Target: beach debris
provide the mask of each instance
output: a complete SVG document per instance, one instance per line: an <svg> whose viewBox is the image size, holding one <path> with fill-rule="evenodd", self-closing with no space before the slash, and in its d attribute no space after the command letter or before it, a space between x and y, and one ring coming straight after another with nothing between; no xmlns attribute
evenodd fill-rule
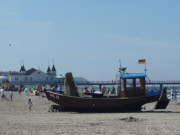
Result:
<svg viewBox="0 0 180 135"><path fill-rule="evenodd" d="M64 85L65 87L65 95L72 96L79 96L79 94L77 86L76 86L71 72L67 73L66 72Z"/></svg>
<svg viewBox="0 0 180 135"><path fill-rule="evenodd" d="M136 118L135 118L132 116L128 117L119 119L126 122L137 122L142 121L142 119Z"/></svg>
<svg viewBox="0 0 180 135"><path fill-rule="evenodd" d="M87 123L91 126L98 126L104 123L102 122L89 122L91 123Z"/></svg>
<svg viewBox="0 0 180 135"><path fill-rule="evenodd" d="M49 112L58 112L62 111L62 107L61 107L57 105L51 105L51 106L48 111Z"/></svg>

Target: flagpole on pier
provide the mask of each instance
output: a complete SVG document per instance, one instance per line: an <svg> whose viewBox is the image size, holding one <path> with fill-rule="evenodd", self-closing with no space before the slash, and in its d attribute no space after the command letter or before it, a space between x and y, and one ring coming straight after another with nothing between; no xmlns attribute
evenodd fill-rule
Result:
<svg viewBox="0 0 180 135"><path fill-rule="evenodd" d="M145 69L144 70L146 74L147 71L146 64L146 60L145 63Z"/></svg>

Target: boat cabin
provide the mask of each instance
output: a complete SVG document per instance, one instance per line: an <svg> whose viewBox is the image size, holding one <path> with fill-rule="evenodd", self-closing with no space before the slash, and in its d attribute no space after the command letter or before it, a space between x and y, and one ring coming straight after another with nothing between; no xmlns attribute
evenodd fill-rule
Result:
<svg viewBox="0 0 180 135"><path fill-rule="evenodd" d="M128 73L124 74L121 74L119 77L118 87L117 88L119 92L120 97L136 97L145 96L145 77L147 76L146 73L133 73L129 74Z"/></svg>

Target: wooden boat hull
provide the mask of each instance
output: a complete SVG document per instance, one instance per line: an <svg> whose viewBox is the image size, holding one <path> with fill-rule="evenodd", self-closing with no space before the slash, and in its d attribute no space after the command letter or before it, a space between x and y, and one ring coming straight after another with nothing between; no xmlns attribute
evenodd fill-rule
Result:
<svg viewBox="0 0 180 135"><path fill-rule="evenodd" d="M96 98L86 97L82 97L68 96L60 94L51 91L47 91L45 92L48 99L54 102L62 107L62 108L80 110L108 110L115 111L113 110L132 111L140 111L142 106L147 103L158 101L160 95L145 97L147 96L139 97L131 97L125 98L127 97L122 98L116 97L111 97L107 98L107 97Z"/></svg>

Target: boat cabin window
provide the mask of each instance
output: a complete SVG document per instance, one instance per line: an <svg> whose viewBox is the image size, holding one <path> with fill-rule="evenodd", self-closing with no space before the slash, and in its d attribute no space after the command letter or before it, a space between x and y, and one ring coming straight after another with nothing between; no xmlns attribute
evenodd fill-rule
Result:
<svg viewBox="0 0 180 135"><path fill-rule="evenodd" d="M133 85L134 87L133 80L134 79L127 79L126 82L126 89L129 90L133 90Z"/></svg>
<svg viewBox="0 0 180 135"><path fill-rule="evenodd" d="M129 97L144 96L145 94L145 78L143 77L141 78L134 78L122 79L121 77L121 86L120 95L123 97Z"/></svg>
<svg viewBox="0 0 180 135"><path fill-rule="evenodd" d="M121 79L121 89L120 87L121 91L124 91L124 81L125 80Z"/></svg>
<svg viewBox="0 0 180 135"><path fill-rule="evenodd" d="M134 89L144 90L145 88L145 78L133 78L129 79L121 79L121 91L128 90L126 91L136 90Z"/></svg>

